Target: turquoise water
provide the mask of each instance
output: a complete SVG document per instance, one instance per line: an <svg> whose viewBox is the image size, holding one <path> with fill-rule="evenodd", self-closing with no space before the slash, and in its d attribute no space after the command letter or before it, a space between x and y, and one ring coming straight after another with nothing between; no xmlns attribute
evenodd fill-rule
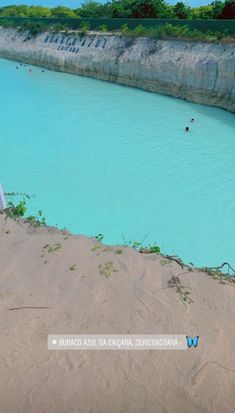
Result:
<svg viewBox="0 0 235 413"><path fill-rule="evenodd" d="M47 71L43 74L40 68L33 67L32 73L28 74L28 68L20 66L16 71L16 63L0 59L0 117L1 121L0 150L1 155L0 178L6 191L19 191L37 195L30 203L30 214L41 208L49 224L67 228L73 232L91 236L101 233L105 235L104 242L118 244L130 240L145 240L144 244L155 241L160 245L163 252L181 256L183 260L199 265L217 265L226 260L235 266L235 132L235 116L223 110L189 103L179 100L91 79ZM188 133L183 132L188 124L192 130ZM191 117L195 118L195 124L189 124Z"/></svg>

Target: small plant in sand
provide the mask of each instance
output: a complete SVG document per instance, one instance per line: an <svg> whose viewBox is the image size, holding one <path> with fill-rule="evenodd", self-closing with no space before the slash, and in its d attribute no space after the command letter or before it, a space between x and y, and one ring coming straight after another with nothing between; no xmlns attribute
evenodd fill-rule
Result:
<svg viewBox="0 0 235 413"><path fill-rule="evenodd" d="M23 193L11 192L13 193L5 193L6 198L8 199L7 206L4 211L7 217L12 218L25 218L25 220L35 227L41 227L46 225L46 221L41 210L39 210L36 216L31 215L27 217L25 217L26 211L27 211L27 207L26 200L27 200L31 199L34 195L33 196ZM21 197L22 198L18 201L14 199L19 199L17 198Z"/></svg>
<svg viewBox="0 0 235 413"><path fill-rule="evenodd" d="M231 267L229 263L223 263L221 266L217 267L202 267L201 270L210 276L214 279L218 280L220 283L224 284L228 282L229 283L234 283L235 285L235 272L234 268ZM223 269L226 264L228 267L227 272L224 272L223 274L222 269ZM232 272L232 273L229 272L233 271Z"/></svg>
<svg viewBox="0 0 235 413"><path fill-rule="evenodd" d="M101 242L103 240L104 236L104 235L100 233L98 234L94 237L98 242Z"/></svg>
<svg viewBox="0 0 235 413"><path fill-rule="evenodd" d="M118 272L118 271L114 266L113 262L112 261L108 261L103 264L100 264L99 266L99 270L100 274L104 275L107 278L111 277L113 273L114 272Z"/></svg>
<svg viewBox="0 0 235 413"><path fill-rule="evenodd" d="M102 247L98 244L95 244L91 249L92 252L94 252L101 248Z"/></svg>
<svg viewBox="0 0 235 413"><path fill-rule="evenodd" d="M158 253L159 255L160 251L160 247L155 243L151 244L149 244L147 248L147 249L149 252L150 253Z"/></svg>
<svg viewBox="0 0 235 413"><path fill-rule="evenodd" d="M56 243L54 244L48 245L47 248L48 253L51 253L56 251L60 249L62 246L60 243Z"/></svg>
<svg viewBox="0 0 235 413"><path fill-rule="evenodd" d="M97 243L94 245L93 246L91 249L91 251L95 252L96 251L101 248L101 245L99 244L103 239L104 237L104 235L100 233L95 236L94 237L99 243Z"/></svg>
<svg viewBox="0 0 235 413"><path fill-rule="evenodd" d="M142 241L136 241L138 240L131 241L131 240L126 242L124 238L124 245L135 249L140 252L145 253L155 253L160 254L161 251L159 246L155 243L147 245L148 246L143 246L143 244L145 237L144 238Z"/></svg>
<svg viewBox="0 0 235 413"><path fill-rule="evenodd" d="M120 254L118 255L122 254L123 250L119 249L117 249L113 252L116 254Z"/></svg>
<svg viewBox="0 0 235 413"><path fill-rule="evenodd" d="M160 262L162 266L164 266L168 264L169 264L169 260L165 259L161 259Z"/></svg>
<svg viewBox="0 0 235 413"><path fill-rule="evenodd" d="M6 215L11 218L23 217L25 214L27 209L25 200L21 200L18 204L15 205L12 201L10 201L7 203L7 207L5 210Z"/></svg>
<svg viewBox="0 0 235 413"><path fill-rule="evenodd" d="M32 216L32 215L26 218L27 222L29 222L32 226L37 227L42 227L46 225L46 221L41 210L39 210L37 216Z"/></svg>
<svg viewBox="0 0 235 413"><path fill-rule="evenodd" d="M27 194L23 193L12 192L10 193L5 193L5 195L7 199L7 206L4 211L7 216L11 218L24 217L27 210L26 201L26 199L30 199L32 197ZM19 197L20 195L21 199L16 203L13 198Z"/></svg>
<svg viewBox="0 0 235 413"><path fill-rule="evenodd" d="M137 249L141 248L142 245L140 241L139 241L133 240L135 241L129 241L129 243L128 243L131 248Z"/></svg>
<svg viewBox="0 0 235 413"><path fill-rule="evenodd" d="M180 278L177 276L173 275L171 278L167 283L169 288L174 288L175 290L180 296L181 301L185 304L189 303L193 303L193 300L189 297L190 293L190 288L183 285L181 282Z"/></svg>

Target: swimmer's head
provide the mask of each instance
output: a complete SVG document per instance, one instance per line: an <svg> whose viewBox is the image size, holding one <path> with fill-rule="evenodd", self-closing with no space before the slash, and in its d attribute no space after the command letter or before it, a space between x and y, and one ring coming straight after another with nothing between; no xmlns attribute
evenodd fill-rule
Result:
<svg viewBox="0 0 235 413"><path fill-rule="evenodd" d="M189 131L189 127L186 127L185 130L187 133Z"/></svg>

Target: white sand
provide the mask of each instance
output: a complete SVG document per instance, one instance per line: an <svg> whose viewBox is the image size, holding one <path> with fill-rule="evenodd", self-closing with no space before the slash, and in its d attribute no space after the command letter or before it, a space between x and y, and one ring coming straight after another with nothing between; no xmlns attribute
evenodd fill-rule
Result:
<svg viewBox="0 0 235 413"><path fill-rule="evenodd" d="M176 263L167 263L161 256L141 254L130 248L114 247L108 248L94 240L66 234L51 228L36 229L22 222L17 223L0 214L0 324L1 328L0 351L0 413L7 413L164 413L213 413L235 413L235 284L227 283L223 284L202 272L184 270ZM184 334L200 336L198 348L184 351L47 351L47 334L87 334ZM99 266L111 260L116 271L108 278L101 274ZM167 285L172 276L178 276L184 288L180 288L181 293ZM13 307L44 306L50 308L9 310ZM47 243L51 246L60 243L58 250L50 252L50 247L44 248ZM190 303L184 303L184 291L189 291ZM118 254L117 249L123 252Z"/></svg>

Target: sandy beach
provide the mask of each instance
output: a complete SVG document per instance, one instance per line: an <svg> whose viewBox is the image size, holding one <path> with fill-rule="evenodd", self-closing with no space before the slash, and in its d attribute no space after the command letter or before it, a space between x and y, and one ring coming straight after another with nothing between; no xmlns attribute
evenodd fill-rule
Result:
<svg viewBox="0 0 235 413"><path fill-rule="evenodd" d="M22 221L16 222L0 214L0 317L1 329L0 352L1 365L0 384L0 409L1 413L144 413L213 412L233 413L235 404L235 284L211 277L200 270L191 270L156 254L142 254L128 247L106 246L94 239L74 235L49 227L35 228ZM46 338L50 334L182 334L199 337L198 347L182 351L48 351Z"/></svg>

